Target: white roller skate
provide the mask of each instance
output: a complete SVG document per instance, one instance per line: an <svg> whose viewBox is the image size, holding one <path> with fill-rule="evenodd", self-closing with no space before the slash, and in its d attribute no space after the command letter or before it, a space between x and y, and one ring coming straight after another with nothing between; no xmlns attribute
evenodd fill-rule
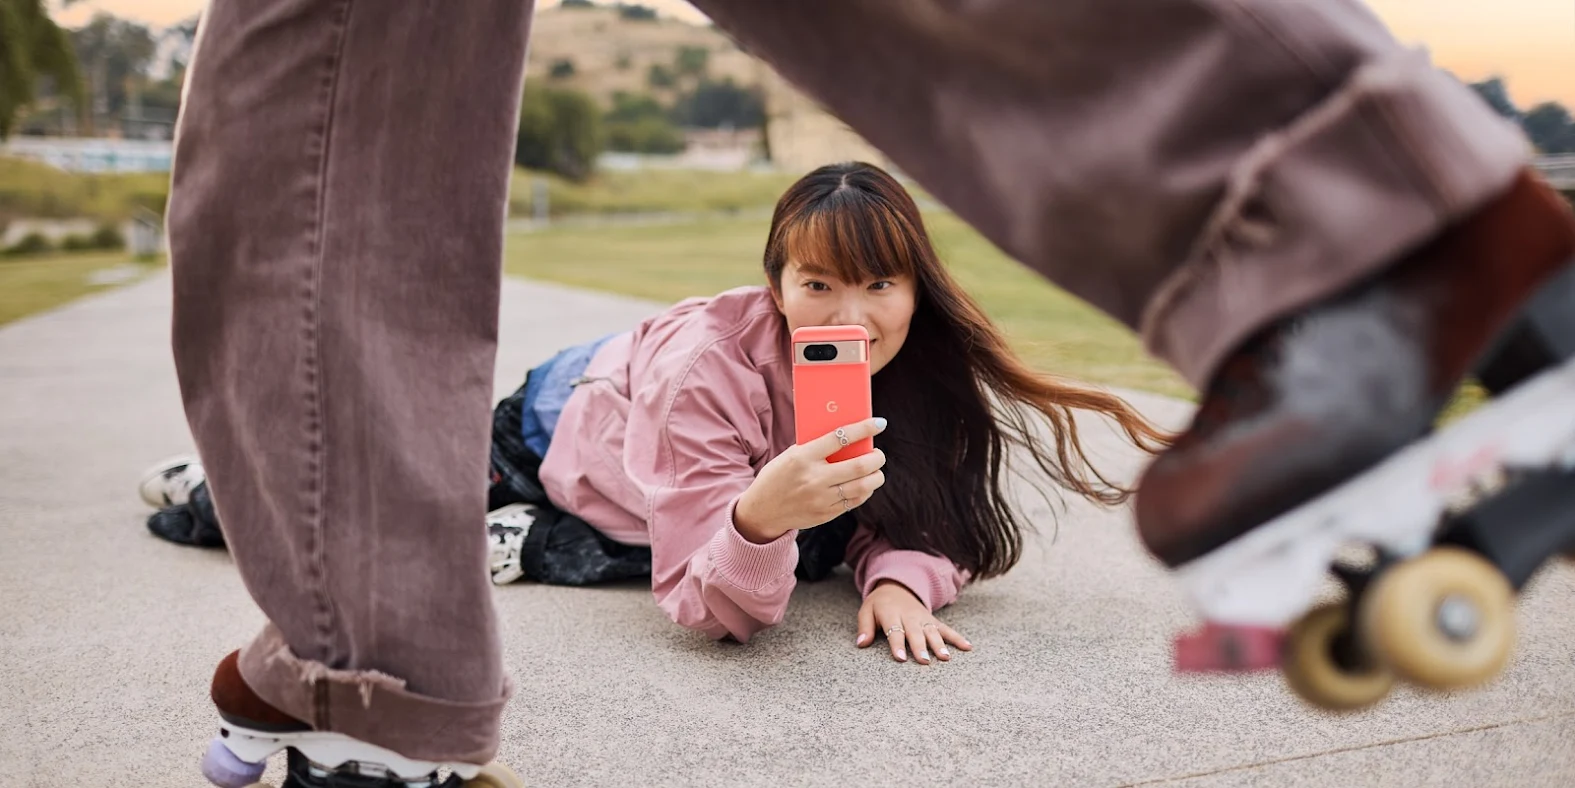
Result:
<svg viewBox="0 0 1575 788"><path fill-rule="evenodd" d="M189 501L192 490L205 481L204 469L197 456L181 455L169 458L149 468L143 475L139 484L139 495L144 502L155 509L184 504Z"/></svg>
<svg viewBox="0 0 1575 788"><path fill-rule="evenodd" d="M523 788L523 782L507 767L499 763L484 765L441 763L404 758L388 750L338 734L313 732L269 733L226 723L211 744L202 762L203 775L214 785L223 788L272 788L261 781L269 757L286 750L288 778L281 788Z"/></svg>
<svg viewBox="0 0 1575 788"><path fill-rule="evenodd" d="M278 711L252 693L240 676L237 665L238 652L233 652L221 662L214 677L215 703L220 705L221 725L219 735L211 741L201 763L202 774L214 785L223 788L272 788L261 781L268 759L279 752L287 752L287 777L281 788L523 788L523 783L507 766L496 762L485 765L425 761L406 757L391 751L338 733L313 731L309 726Z"/></svg>
<svg viewBox="0 0 1575 788"><path fill-rule="evenodd" d="M498 585L506 585L524 577L525 571L522 565L521 556L527 534L537 518L537 508L528 504L520 503L502 507L489 513L486 517L489 540L489 562L492 581Z"/></svg>
<svg viewBox="0 0 1575 788"><path fill-rule="evenodd" d="M1573 264L1542 288L1478 368L1478 376L1494 398L1474 412L1398 452L1361 475L1176 569L1176 576L1208 623L1200 632L1177 639L1176 668L1182 672L1280 667L1293 691L1314 706L1331 710L1359 709L1381 701L1398 679L1438 691L1469 687L1493 679L1506 663L1516 639L1515 594L1548 559L1575 546L1575 268ZM1349 590L1346 600L1307 609L1331 570ZM1376 559L1361 566L1338 565L1335 554L1353 544L1372 547Z"/></svg>

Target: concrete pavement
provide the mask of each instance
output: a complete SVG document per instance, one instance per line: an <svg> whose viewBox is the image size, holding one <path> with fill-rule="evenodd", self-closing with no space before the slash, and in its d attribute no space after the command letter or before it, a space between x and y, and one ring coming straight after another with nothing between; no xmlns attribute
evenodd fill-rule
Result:
<svg viewBox="0 0 1575 788"><path fill-rule="evenodd" d="M846 576L798 589L785 624L745 647L712 643L666 621L642 586L575 590L518 584L497 590L510 667L521 688L507 717L502 755L531 785L914 785L942 783L1050 786L1554 786L1575 781L1575 572L1565 565L1541 574L1520 606L1522 632L1514 664L1500 680L1480 692L1433 698L1403 690L1379 709L1343 718L1312 713L1287 693L1277 677L1179 678L1169 673L1168 639L1192 621L1169 579L1137 548L1126 512L1100 512L1078 504L1054 515L1042 504L1033 511L1044 532L1010 576L974 587L940 616L972 638L978 651L934 667L894 664L877 649L857 651L852 643L858 599ZM180 548L148 535L134 485L146 464L190 447L168 351L168 278L161 276L0 329L0 729L0 784L7 786L203 786L196 763L214 728L205 690L215 660L250 636L261 623L225 552ZM517 281L507 284L497 393L511 391L529 367L566 344L628 326L657 305ZM1186 406L1141 395L1133 400L1161 421L1179 424ZM1097 428L1100 453L1131 473L1138 461Z"/></svg>

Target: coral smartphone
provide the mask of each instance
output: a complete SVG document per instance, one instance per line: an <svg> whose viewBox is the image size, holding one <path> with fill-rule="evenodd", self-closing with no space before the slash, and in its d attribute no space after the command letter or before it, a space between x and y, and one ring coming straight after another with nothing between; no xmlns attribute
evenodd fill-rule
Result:
<svg viewBox="0 0 1575 788"><path fill-rule="evenodd" d="M793 366L796 442L803 445L840 428L872 417L871 375L869 357L869 335L862 326L821 326L801 328L793 332ZM829 462L837 462L859 456L874 450L873 437L850 443L827 458Z"/></svg>

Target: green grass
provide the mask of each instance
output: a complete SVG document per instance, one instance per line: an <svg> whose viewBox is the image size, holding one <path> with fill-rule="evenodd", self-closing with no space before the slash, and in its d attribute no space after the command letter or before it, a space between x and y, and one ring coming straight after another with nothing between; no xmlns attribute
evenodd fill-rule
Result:
<svg viewBox="0 0 1575 788"><path fill-rule="evenodd" d="M716 172L665 170L651 170L640 172L602 172L581 185L557 178L516 168L511 186L510 213L516 216L533 216L534 177L547 177L550 215L637 213L697 213L771 208L783 192L797 179L798 175L786 173Z"/></svg>
<svg viewBox="0 0 1575 788"><path fill-rule="evenodd" d="M105 289L106 285L94 285L90 279L97 272L123 265L136 265L140 277L163 265L162 261L132 262L125 252L100 252L87 254L60 254L18 258L0 258L0 325L4 325L36 313L60 306L89 293Z"/></svg>
<svg viewBox="0 0 1575 788"><path fill-rule="evenodd" d="M114 222L129 218L138 206L162 213L166 201L169 175L161 173L104 174L69 173L39 163L0 156L0 227L10 218L55 218L66 219L85 218Z"/></svg>
<svg viewBox="0 0 1575 788"><path fill-rule="evenodd" d="M579 185L548 174L550 215L638 213L702 213L770 208L798 175L788 173L718 172L651 170L642 172L604 172ZM87 218L114 222L128 218L136 206L162 213L168 198L168 173L105 174L68 173L34 162L0 156L0 227L7 218ZM510 213L519 216L533 216L534 189L531 180L541 174L516 168L511 185Z"/></svg>
<svg viewBox="0 0 1575 788"><path fill-rule="evenodd" d="M666 302L696 295L708 295L733 286L763 283L760 258L767 227L765 219L738 218L665 225L629 227L563 227L509 237L505 270L517 275ZM954 216L937 213L926 217L940 253L962 285L977 299L1027 362L1043 371L1095 383L1134 388L1183 397L1193 396L1189 387L1169 369L1147 355L1131 331L1016 264Z"/></svg>

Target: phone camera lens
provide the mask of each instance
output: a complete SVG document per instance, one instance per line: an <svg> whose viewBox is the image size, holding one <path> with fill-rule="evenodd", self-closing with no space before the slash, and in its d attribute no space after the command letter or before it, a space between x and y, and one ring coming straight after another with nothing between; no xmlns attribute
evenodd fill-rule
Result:
<svg viewBox="0 0 1575 788"><path fill-rule="evenodd" d="M837 350L834 345L826 344L813 344L805 347L804 352L805 359L809 361L827 361L834 360L837 356Z"/></svg>

